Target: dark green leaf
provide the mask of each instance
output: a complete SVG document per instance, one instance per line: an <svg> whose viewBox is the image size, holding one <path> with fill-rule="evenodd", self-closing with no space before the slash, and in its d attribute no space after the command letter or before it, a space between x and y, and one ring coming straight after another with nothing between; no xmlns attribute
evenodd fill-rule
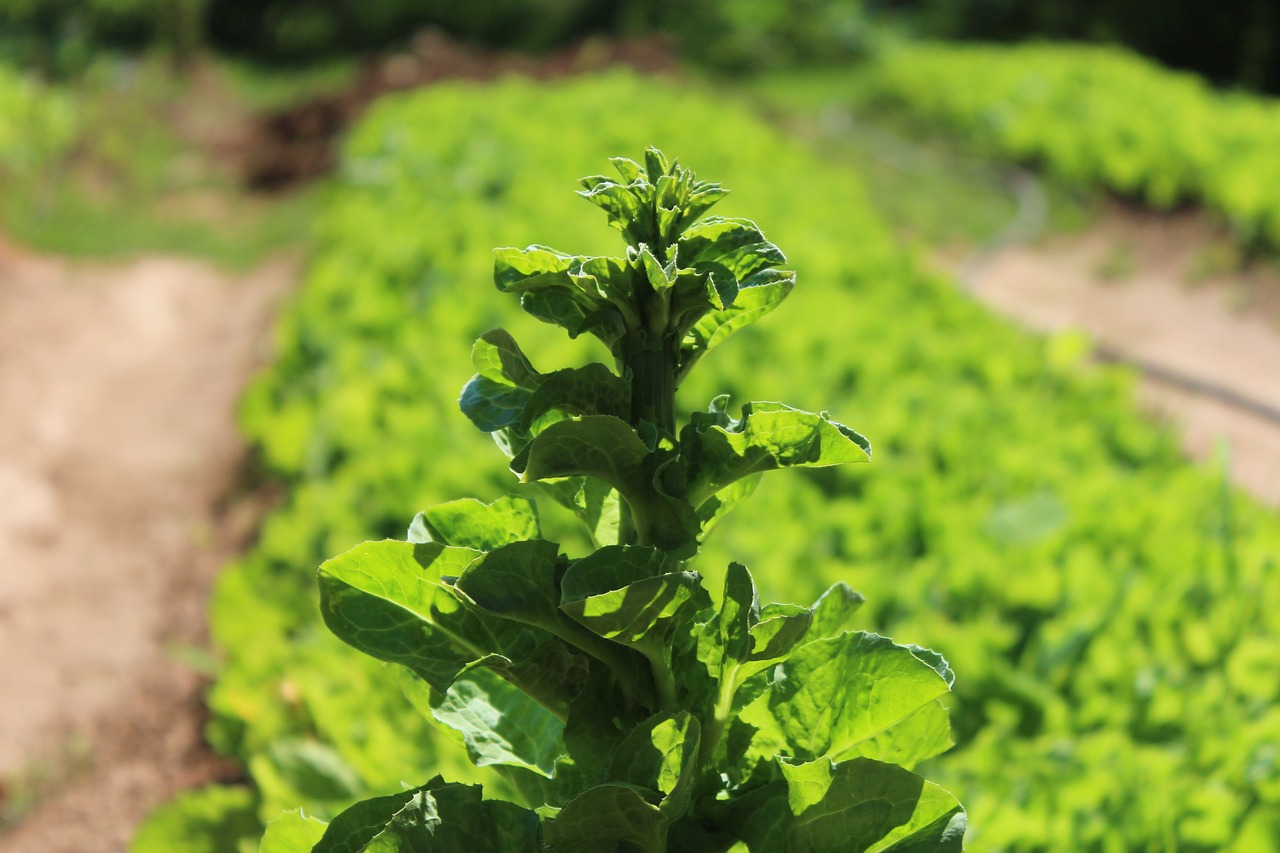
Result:
<svg viewBox="0 0 1280 853"><path fill-rule="evenodd" d="M629 425L614 416L587 416L553 424L536 437L525 453L513 460L513 469L522 475L523 482L574 476L594 476L618 491L627 503L640 541L683 556L690 556L695 550L699 530L697 516L689 502L660 490L658 484L662 466L671 462L672 454L663 451L651 452Z"/></svg>
<svg viewBox="0 0 1280 853"><path fill-rule="evenodd" d="M697 759L700 742L700 726L698 720L687 712L667 713L655 715L633 730L622 742L614 753L608 775L609 780L655 791L662 795L661 811L674 821L686 812L697 768Z"/></svg>
<svg viewBox="0 0 1280 853"><path fill-rule="evenodd" d="M545 827L544 838L548 849L557 853L604 853L608 851L631 853L661 853L666 847L667 819L657 807L649 803L634 788L620 784L603 784L589 789L568 803L556 818Z"/></svg>
<svg viewBox="0 0 1280 853"><path fill-rule="evenodd" d="M606 546L570 565L563 576L561 609L598 635L652 654L666 643L669 624L694 600L699 584L698 574L679 570L679 563L658 549L634 546Z"/></svg>
<svg viewBox="0 0 1280 853"><path fill-rule="evenodd" d="M570 368L547 375L537 391L530 396L525 405L519 424L520 430L534 434L538 433L539 420L553 411L560 412L565 416L610 415L623 419L629 417L631 392L629 384L602 364L593 363L580 368Z"/></svg>
<svg viewBox="0 0 1280 853"><path fill-rule="evenodd" d="M460 853L538 853L538 817L533 812L505 802L481 800L481 787L445 783L438 777L422 787L358 803L333 819L313 853Z"/></svg>

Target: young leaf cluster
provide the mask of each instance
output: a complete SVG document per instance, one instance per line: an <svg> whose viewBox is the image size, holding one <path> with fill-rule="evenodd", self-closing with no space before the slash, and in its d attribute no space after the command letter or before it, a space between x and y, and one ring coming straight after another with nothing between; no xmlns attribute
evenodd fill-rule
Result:
<svg viewBox="0 0 1280 853"><path fill-rule="evenodd" d="M522 483L534 483L583 522L595 550L575 559L543 536L536 502L521 494L485 503L468 498L432 507L413 520L407 541L368 542L325 563L319 570L323 616L334 634L366 654L403 668L397 678L413 703L462 739L474 764L499 768L525 804L482 799L479 788L434 779L422 787L358 804L334 819L313 850L716 851L744 842L752 851L960 850L966 817L954 797L906 769L951 745L943 698L953 681L947 662L933 652L844 627L863 598L839 582L810 607L761 603L749 570L731 563L718 600L688 564L711 526L752 490L761 473L782 468L826 466L870 458L867 439L827 417L774 403L750 403L733 419L722 396L677 429L675 391L692 366L713 347L781 302L795 282L782 254L751 221L703 215L725 192L649 148L642 164L615 158L619 179L588 177L583 195L602 209L628 242L623 258L572 256L541 245L495 252L497 289L518 294L525 311L576 336L589 333L608 347L615 363L541 372L502 329L483 334L472 354L478 372L462 391L461 408L477 427L493 434Z"/></svg>

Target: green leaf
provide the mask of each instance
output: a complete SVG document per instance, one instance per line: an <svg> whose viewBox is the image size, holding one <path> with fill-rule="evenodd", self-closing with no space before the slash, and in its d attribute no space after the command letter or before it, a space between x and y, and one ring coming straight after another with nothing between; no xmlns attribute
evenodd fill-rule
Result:
<svg viewBox="0 0 1280 853"><path fill-rule="evenodd" d="M481 787L446 783L438 777L422 787L358 803L333 819L313 853L438 853L538 853L538 816L533 812L505 802L481 800Z"/></svg>
<svg viewBox="0 0 1280 853"><path fill-rule="evenodd" d="M565 572L561 582L561 609L590 630L603 637L644 651L648 655L658 651L668 642L667 631L671 622L693 601L701 585L697 573L679 571L679 563L660 550L648 547L615 545L605 547L571 564Z"/></svg>
<svg viewBox="0 0 1280 853"><path fill-rule="evenodd" d="M810 641L835 636L843 630L852 616L865 601L865 597L851 588L843 582L837 582L826 591L812 607L813 619L806 641Z"/></svg>
<svg viewBox="0 0 1280 853"><path fill-rule="evenodd" d="M749 403L744 406L740 420L732 421L723 410L724 396L714 400L709 413L697 413L681 433L681 448L686 469L690 499L696 506L737 480L756 473L787 467L821 467L850 462L867 461L870 457L870 444L863 436L821 414L808 413L777 403Z"/></svg>
<svg viewBox="0 0 1280 853"><path fill-rule="evenodd" d="M666 847L667 817L629 785L611 783L590 788L568 803L556 818L545 827L544 838L548 849L557 853L602 853L607 850L631 853L661 853Z"/></svg>
<svg viewBox="0 0 1280 853"><path fill-rule="evenodd" d="M501 328L486 331L476 342L472 351L472 360L478 372L464 387L459 400L459 407L478 429L488 433L511 427L518 423L528 399L541 383L542 375L537 372L511 336Z"/></svg>
<svg viewBox="0 0 1280 853"><path fill-rule="evenodd" d="M592 477L544 478L537 485L559 503L574 513L586 526L594 547L618 543L621 518L621 496L605 481Z"/></svg>
<svg viewBox="0 0 1280 853"><path fill-rule="evenodd" d="M531 246L523 250L510 248L495 250L495 282L499 290L521 294L522 307L538 319L564 327L572 338L589 331L610 347L630 328L639 327L639 319L634 312L632 279L635 273L625 260L611 258L583 258L565 255L541 246Z"/></svg>
<svg viewBox="0 0 1280 853"><path fill-rule="evenodd" d="M784 755L806 762L825 756L836 760L860 753L863 743L879 736L948 692L948 685L936 671L916 657L910 650L874 633L847 633L802 645L776 667L770 687L741 712L739 719L759 729L751 750L759 755ZM927 732L921 749L931 749L937 738L950 734Z"/></svg>
<svg viewBox="0 0 1280 853"><path fill-rule="evenodd" d="M618 491L627 503L641 544L650 544L681 556L691 556L695 550L699 530L697 515L687 501L666 492L658 486L662 466L672 463L673 455L665 451L651 452L628 424L614 416L587 416L553 424L537 436L525 451L513 461L512 468L527 482L574 476L594 476Z"/></svg>
<svg viewBox="0 0 1280 853"><path fill-rule="evenodd" d="M768 241L755 223L744 219L710 217L699 221L685 231L678 242L681 267L695 269L704 264L714 264L727 268L739 282L761 269L785 263L786 259L778 247Z"/></svg>
<svg viewBox="0 0 1280 853"><path fill-rule="evenodd" d="M306 816L299 810L286 812L269 822L259 847L259 853L309 853L321 839L327 826L324 822Z"/></svg>
<svg viewBox="0 0 1280 853"><path fill-rule="evenodd" d="M487 504L475 499L463 499L437 505L416 516L410 528L409 541L417 543L433 542L480 551L488 551L516 541L537 539L540 535L536 506L533 502L520 496L508 495Z"/></svg>
<svg viewBox="0 0 1280 853"><path fill-rule="evenodd" d="M610 781L619 782L654 791L662 795L660 810L672 820L678 819L687 811L693 784L698 767L697 760L700 742L700 727L698 719L683 711L675 714L667 713L655 715L633 730L622 742L614 753L608 775Z"/></svg>
<svg viewBox="0 0 1280 853"><path fill-rule="evenodd" d="M739 835L753 851L773 851L783 853L960 853L966 826L965 813L950 793L899 767L861 758L837 764L825 759L802 765L780 764L785 780L744 799L737 811L743 821Z"/></svg>
<svg viewBox="0 0 1280 853"><path fill-rule="evenodd" d="M846 754L846 759L856 756L869 758L911 769L921 762L947 751L955 744L950 735L949 713L942 699L938 699L925 705L900 722L880 734L859 743L854 750Z"/></svg>
<svg viewBox="0 0 1280 853"><path fill-rule="evenodd" d="M416 545L403 541L366 542L323 564L320 569L321 610L326 624L338 637L363 652L384 661L406 665L438 691L445 691L459 673L475 662L496 654L516 662L527 658L550 635L515 622L485 618L468 608L448 583L482 554L473 550L432 543Z"/></svg>
<svg viewBox="0 0 1280 853"><path fill-rule="evenodd" d="M540 419L552 412L560 412L563 416L610 415L623 419L629 417L631 401L630 385L602 364L593 363L580 368L570 368L547 375L537 391L532 394L526 403L519 422L520 430L534 434L541 431L535 427L550 425L545 423L539 424Z"/></svg>
<svg viewBox="0 0 1280 853"><path fill-rule="evenodd" d="M542 376L532 365L512 336L501 328L487 331L477 340L472 349L472 361L479 375L496 382L529 390L535 389L542 380Z"/></svg>
<svg viewBox="0 0 1280 853"><path fill-rule="evenodd" d="M544 627L555 624L558 620L559 593L556 581L559 550L555 543L544 540L527 540L510 543L487 553L472 562L457 580L456 589L481 610L504 618Z"/></svg>
<svg viewBox="0 0 1280 853"><path fill-rule="evenodd" d="M512 427L519 423L524 409L531 395L526 389L496 382L484 376L475 376L465 384L459 399L459 408L475 427L484 432L494 432Z"/></svg>
<svg viewBox="0 0 1280 853"><path fill-rule="evenodd" d="M732 305L721 310L714 310L699 316L685 334L681 343L680 378L687 374L691 367L706 353L726 340L733 334L772 311L789 295L795 284L795 273L773 270L765 270L754 274L742 282Z"/></svg>
<svg viewBox="0 0 1280 853"><path fill-rule="evenodd" d="M752 475L741 479L716 493L706 500L696 509L701 525L703 539L739 504L754 493L761 479L761 475Z"/></svg>
<svg viewBox="0 0 1280 853"><path fill-rule="evenodd" d="M521 767L549 778L553 776L557 760L565 753L561 740L565 724L553 713L541 705L519 688L509 683L496 673L486 668L473 668L455 680L444 695L435 694L432 711L435 719L461 733L469 756L476 766L503 765Z"/></svg>

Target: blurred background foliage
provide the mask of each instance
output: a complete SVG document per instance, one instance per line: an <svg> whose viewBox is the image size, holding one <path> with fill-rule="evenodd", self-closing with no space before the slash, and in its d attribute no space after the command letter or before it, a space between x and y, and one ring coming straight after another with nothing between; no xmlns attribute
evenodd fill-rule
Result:
<svg viewBox="0 0 1280 853"><path fill-rule="evenodd" d="M661 31L677 41L686 55L715 68L734 72L837 61L866 53L884 32L905 31L929 37L1010 41L1033 37L1121 44L1172 67L1195 70L1217 84L1280 92L1280 7L1271 0L1028 0L588 0L486 0L461 4L447 0L185 0L8 0L0 6L0 57L62 76L84 70L95 51L162 47L185 59L201 45L265 63L308 63L403 45L416 30L434 26L457 38L499 48L544 51L590 35L630 36Z"/></svg>

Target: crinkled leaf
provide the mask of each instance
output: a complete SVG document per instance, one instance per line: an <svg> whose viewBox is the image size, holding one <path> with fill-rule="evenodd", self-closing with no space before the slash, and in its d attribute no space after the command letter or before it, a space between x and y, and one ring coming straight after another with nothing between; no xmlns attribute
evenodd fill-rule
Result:
<svg viewBox="0 0 1280 853"><path fill-rule="evenodd" d="M508 494L488 504L475 499L462 499L437 505L416 516L410 527L409 542L434 542L482 551L488 551L513 542L538 538L540 534L536 506L530 499Z"/></svg>
<svg viewBox="0 0 1280 853"><path fill-rule="evenodd" d="M825 756L836 760L859 753L859 744L882 734L948 692L948 686L941 676L907 649L880 635L865 633L846 633L802 645L775 669L770 687L741 712L740 718L759 730L752 750L761 755L784 755L806 762Z"/></svg>
<svg viewBox="0 0 1280 853"><path fill-rule="evenodd" d="M555 853L601 853L605 851L625 851L629 853L659 853L666 847L667 817L631 786L611 783L590 788L568 803L556 818L545 827L544 838L547 848Z"/></svg>
<svg viewBox="0 0 1280 853"><path fill-rule="evenodd" d="M284 813L269 822L259 846L259 853L309 853L322 838L327 826L325 822L305 816L299 809Z"/></svg>
<svg viewBox="0 0 1280 853"><path fill-rule="evenodd" d="M700 741L700 726L698 720L686 711L675 714L664 713L653 716L632 731L615 750L609 770L609 780L655 791L663 796L659 808L672 820L679 818L687 809L697 768L697 759Z"/></svg>
<svg viewBox="0 0 1280 853"><path fill-rule="evenodd" d="M556 715L493 671L485 668L473 668L455 680L444 695L435 693L432 712L435 719L461 733L469 756L476 766L505 765L525 768L550 778L554 772L557 759L563 755L562 734L565 725Z"/></svg>
<svg viewBox="0 0 1280 853"><path fill-rule="evenodd" d="M627 503L640 540L681 556L690 556L695 550L699 531L697 515L687 501L663 491L658 485L662 466L671 462L673 456L667 451L650 451L626 422L612 416L588 416L554 423L536 437L527 449L513 461L512 467L526 482L574 476L596 477L616 489Z"/></svg>
<svg viewBox="0 0 1280 853"><path fill-rule="evenodd" d="M683 233L678 243L682 267L693 268L712 263L726 267L739 282L761 269L785 263L786 259L778 247L768 241L755 223L744 219L710 217L697 222Z"/></svg>
<svg viewBox="0 0 1280 853"><path fill-rule="evenodd" d="M554 372L546 376L537 391L528 398L519 421L521 431L537 433L535 427L540 419L552 412L559 412L566 416L610 415L623 419L628 417L630 410L630 385L602 364L593 363L580 368L572 368Z"/></svg>
<svg viewBox="0 0 1280 853"><path fill-rule="evenodd" d="M951 793L897 766L860 758L837 764L825 759L802 765L780 765L785 779L747 798L738 811L743 821L739 835L753 851L792 853L960 853L966 826L965 813Z"/></svg>
<svg viewBox="0 0 1280 853"><path fill-rule="evenodd" d="M749 403L743 406L742 417L736 421L729 419L721 407L723 398L717 398L708 413L696 413L681 434L681 447L686 467L690 500L697 505L737 480L756 473L787 467L822 467L848 462L867 461L870 457L870 443L857 432L820 414L805 412L777 403Z"/></svg>
<svg viewBox="0 0 1280 853"><path fill-rule="evenodd" d="M538 853L538 818L534 812L502 801L483 801L480 786L445 783L438 776L422 787L361 802L340 814L329 825L313 853L459 853Z"/></svg>
<svg viewBox="0 0 1280 853"><path fill-rule="evenodd" d="M943 679L949 688L954 685L955 676L946 658L938 652L915 644L909 644L905 647L910 650L912 654L931 668Z"/></svg>
<svg viewBox="0 0 1280 853"><path fill-rule="evenodd" d="M729 338L733 334L772 311L789 295L795 284L795 273L774 270L763 270L738 283L739 289L732 305L721 310L714 310L699 316L685 334L681 344L680 374L682 378L700 357Z"/></svg>
<svg viewBox="0 0 1280 853"><path fill-rule="evenodd" d="M444 691L466 666L494 654L521 661L550 636L539 630L510 621L484 618L461 601L448 583L482 554L470 549L445 546L438 543L414 544L403 541L366 542L321 565L319 576L322 612L326 625L343 641L378 659L407 666L438 690Z"/></svg>

